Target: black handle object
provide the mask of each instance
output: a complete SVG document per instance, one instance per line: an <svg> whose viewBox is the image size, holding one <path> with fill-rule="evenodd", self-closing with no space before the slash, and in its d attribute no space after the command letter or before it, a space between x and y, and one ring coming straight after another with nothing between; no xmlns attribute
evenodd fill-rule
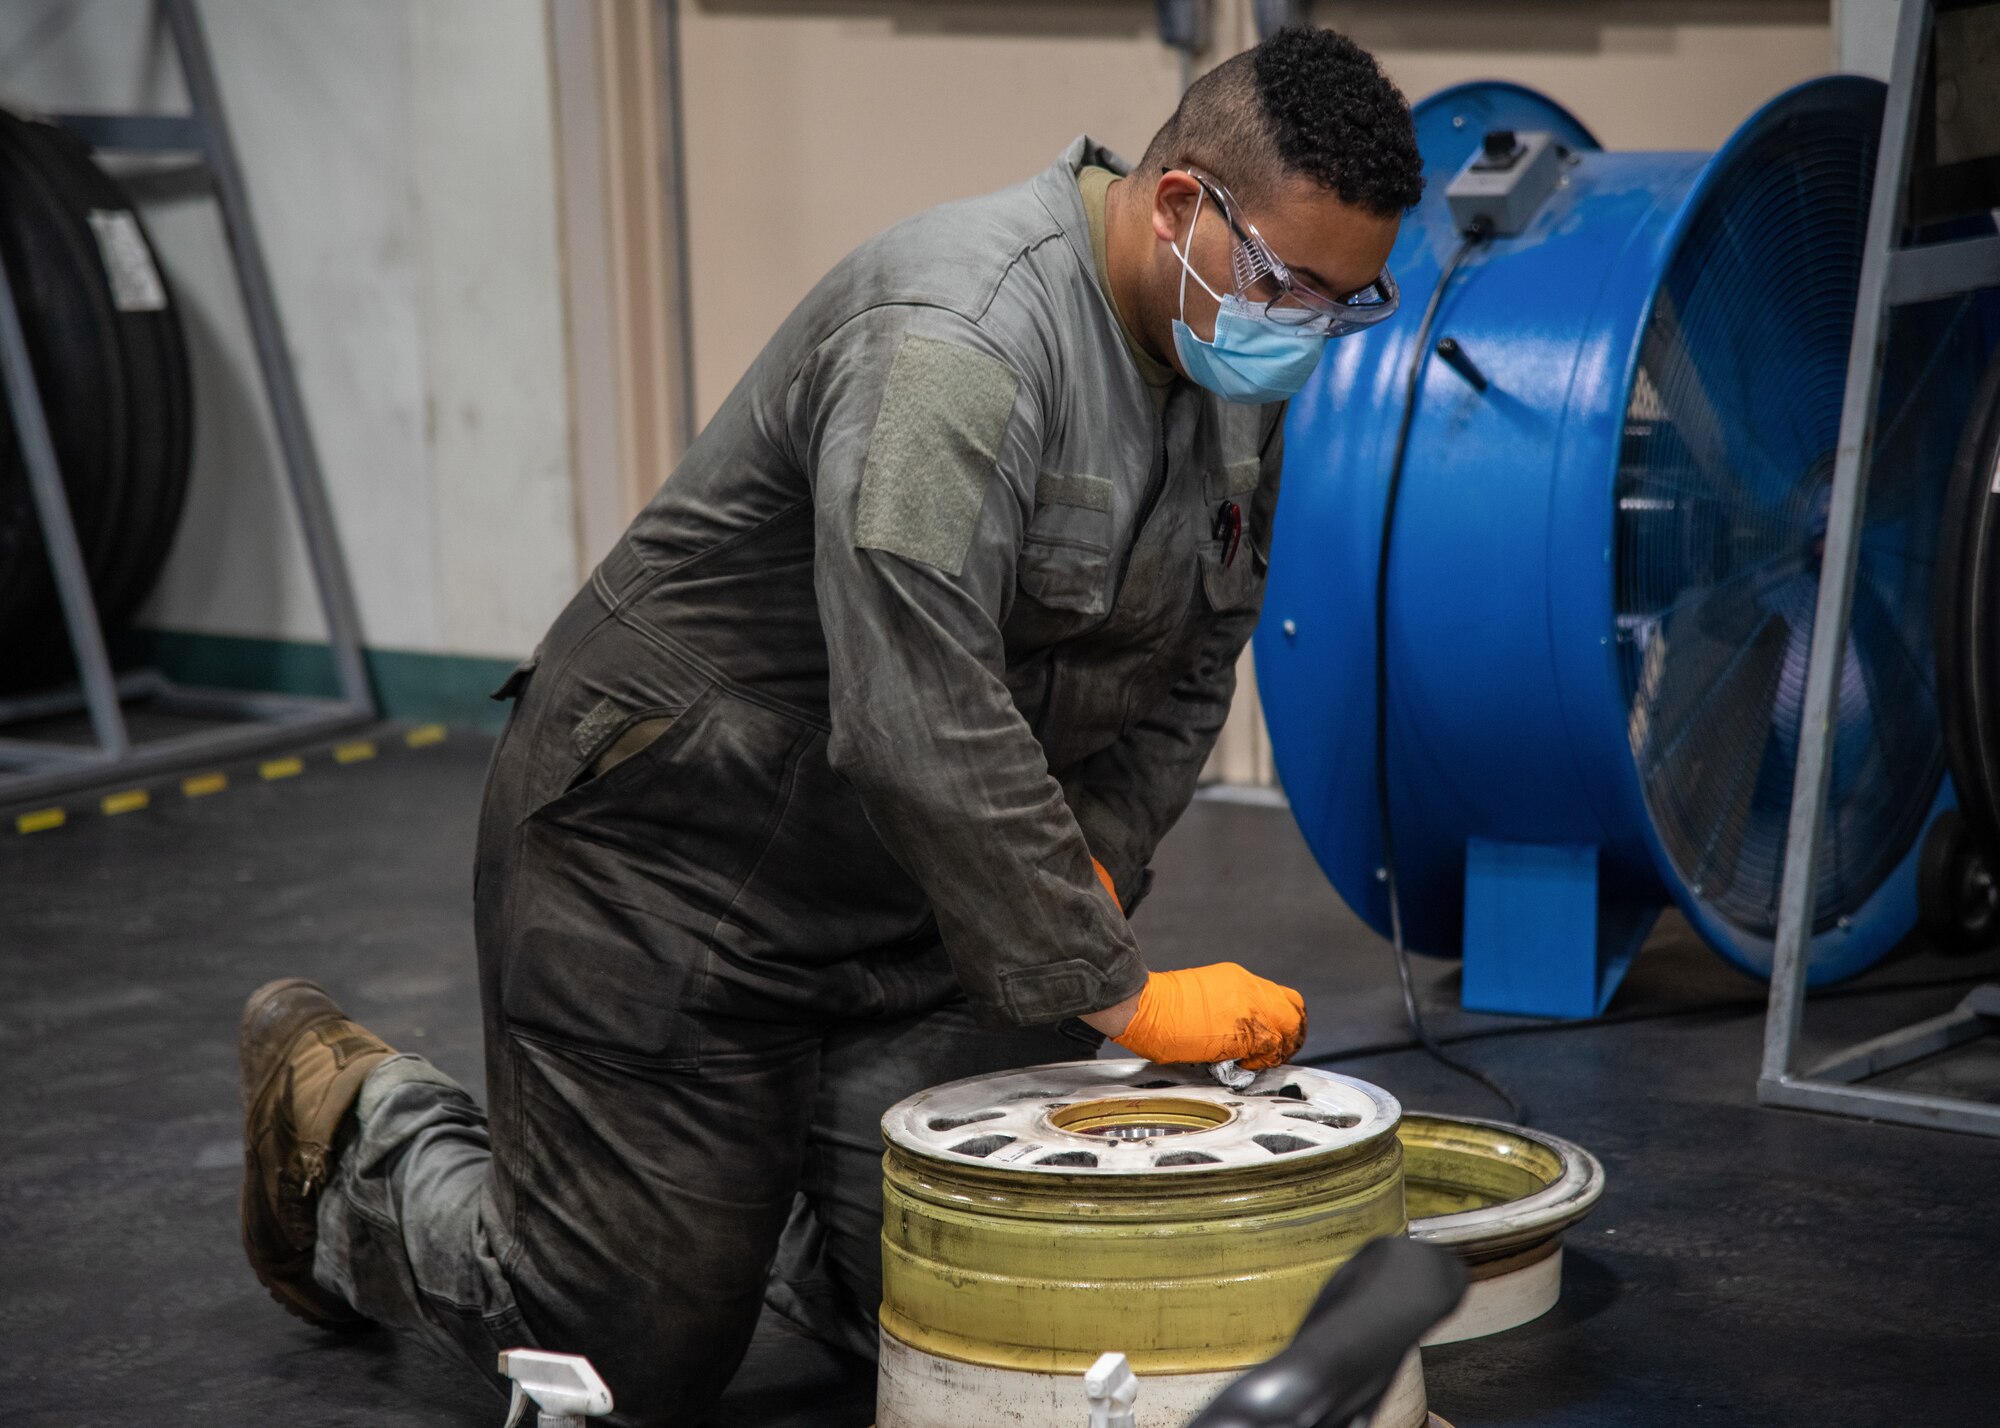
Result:
<svg viewBox="0 0 2000 1428"><path fill-rule="evenodd" d="M1466 1287L1465 1271L1456 1256L1435 1246L1395 1237L1371 1241L1328 1280L1290 1346L1228 1386L1188 1427L1195 1428L1343 1428L1358 1416L1374 1411L1390 1387L1401 1362L1428 1330L1456 1307Z"/></svg>
<svg viewBox="0 0 2000 1428"><path fill-rule="evenodd" d="M1490 384L1487 378L1456 338L1448 336L1439 340L1435 348L1435 353L1461 377L1478 392L1485 392Z"/></svg>

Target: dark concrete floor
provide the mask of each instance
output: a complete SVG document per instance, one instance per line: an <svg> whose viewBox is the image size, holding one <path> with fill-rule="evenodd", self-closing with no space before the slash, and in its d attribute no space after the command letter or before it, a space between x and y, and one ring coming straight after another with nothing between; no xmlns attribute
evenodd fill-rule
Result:
<svg viewBox="0 0 2000 1428"><path fill-rule="evenodd" d="M65 828L0 837L0 1075L17 1090L0 1105L0 1409L7 1423L498 1424L503 1405L469 1373L382 1334L324 1337L270 1306L239 1259L233 1212L240 1159L232 1028L244 992L276 974L320 977L369 1025L477 1087L482 1079L470 948L468 852L487 743L469 736L341 768L315 754L301 776L267 784L247 770L226 793L189 801L168 785L148 810L108 819L82 805ZM1469 1042L1461 1050L1524 1097L1537 1123L1587 1144L1606 1161L1611 1185L1598 1211L1573 1237L1564 1303L1534 1326L1426 1355L1433 1405L1462 1428L1486 1425L1687 1424L1935 1425L1991 1422L2000 1390L2000 1227L1993 1206L2000 1142L1761 1110L1754 1103L1760 987L1733 973L1670 920L1648 946L1612 1010L1657 1019ZM1200 802L1161 851L1157 889L1136 924L1156 966L1234 958L1303 988L1313 1011L1312 1054L1402 1041L1405 1035L1386 948L1344 911L1280 810ZM812 1344L767 1324L715 1422L742 1428L868 1423L868 1380ZM1949 1007L1958 987L1824 1000L1808 1017L1813 1040L1830 1047ZM1339 1062L1419 1107L1490 1114L1485 1093L1408 1051ZM1947 961L1915 950L1869 975L1876 986L1996 971L1996 959ZM1456 1013L1453 967L1420 960L1417 972L1441 1032L1504 1025Z"/></svg>

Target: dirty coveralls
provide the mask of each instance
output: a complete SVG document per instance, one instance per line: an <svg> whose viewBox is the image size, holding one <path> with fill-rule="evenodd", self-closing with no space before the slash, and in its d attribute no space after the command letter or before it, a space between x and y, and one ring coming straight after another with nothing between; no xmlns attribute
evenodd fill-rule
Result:
<svg viewBox="0 0 2000 1428"><path fill-rule="evenodd" d="M894 1100L955 1077L1091 1054L1100 1038L1072 1019L1136 994L1147 976L1131 931L1091 870L1093 851L1123 890L1138 889L1155 845L1185 807L1232 698L1236 660L1257 617L1279 468L1282 406L1235 406L1180 380L1156 410L1100 281L1077 177L1084 165L1123 166L1085 138L1028 183L919 214L863 245L809 293L506 691L518 699L490 772L477 852L476 925L485 1018L489 1112L419 1057L398 1057L373 1073L321 1213L317 1277L374 1319L424 1329L490 1373L495 1349L525 1342L591 1357L628 1422L692 1424L726 1387L765 1299L814 1332L870 1354L880 1283L880 1115Z"/></svg>

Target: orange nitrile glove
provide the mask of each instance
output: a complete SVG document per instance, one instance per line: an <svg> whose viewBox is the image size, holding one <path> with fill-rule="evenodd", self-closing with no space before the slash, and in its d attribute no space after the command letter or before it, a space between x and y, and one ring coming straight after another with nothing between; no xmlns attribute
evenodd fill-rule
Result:
<svg viewBox="0 0 2000 1428"><path fill-rule="evenodd" d="M1238 964L1226 962L1180 971L1150 973L1130 1023L1114 1040L1146 1059L1162 1063L1213 1063L1232 1060L1253 1071L1284 1064L1303 1044L1307 1020L1303 1000L1296 991L1253 974Z"/></svg>
<svg viewBox="0 0 2000 1428"><path fill-rule="evenodd" d="M1111 897L1113 902L1122 909L1122 903L1113 880L1108 871L1096 857L1092 855L1091 862L1098 878Z"/></svg>

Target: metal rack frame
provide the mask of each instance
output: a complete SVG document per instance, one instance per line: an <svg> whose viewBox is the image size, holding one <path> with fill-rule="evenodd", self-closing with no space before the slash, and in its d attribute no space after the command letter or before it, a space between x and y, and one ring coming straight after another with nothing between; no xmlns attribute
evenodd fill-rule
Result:
<svg viewBox="0 0 2000 1428"><path fill-rule="evenodd" d="M190 98L188 114L58 114L54 120L98 151L189 156L207 176L223 220L290 491L325 622L340 694L332 698L185 688L152 671L114 676L27 347L11 280L0 260L0 365L80 681L79 686L0 700L0 727L87 710L95 739L92 746L0 737L0 805L119 779L161 773L193 762L238 757L372 722L378 715L362 652L358 617L315 449L210 56L194 0L161 0L161 9ZM123 702L144 699L168 713L229 722L217 727L134 743L125 722Z"/></svg>
<svg viewBox="0 0 2000 1428"><path fill-rule="evenodd" d="M1803 1070L1798 1063L1819 836L1827 802L1836 689L1849 630L1861 515L1865 501L1887 325L1891 309L2000 285L2000 234L1906 249L1899 236L1935 10L1934 0L1905 0L1901 8L1859 283L1805 694L1758 1094L1761 1103L1897 1123L2000 1136L2000 1104L1860 1084L1865 1079L1972 1039L2000 1024L2000 985L1977 988L1955 1011L1846 1048Z"/></svg>

